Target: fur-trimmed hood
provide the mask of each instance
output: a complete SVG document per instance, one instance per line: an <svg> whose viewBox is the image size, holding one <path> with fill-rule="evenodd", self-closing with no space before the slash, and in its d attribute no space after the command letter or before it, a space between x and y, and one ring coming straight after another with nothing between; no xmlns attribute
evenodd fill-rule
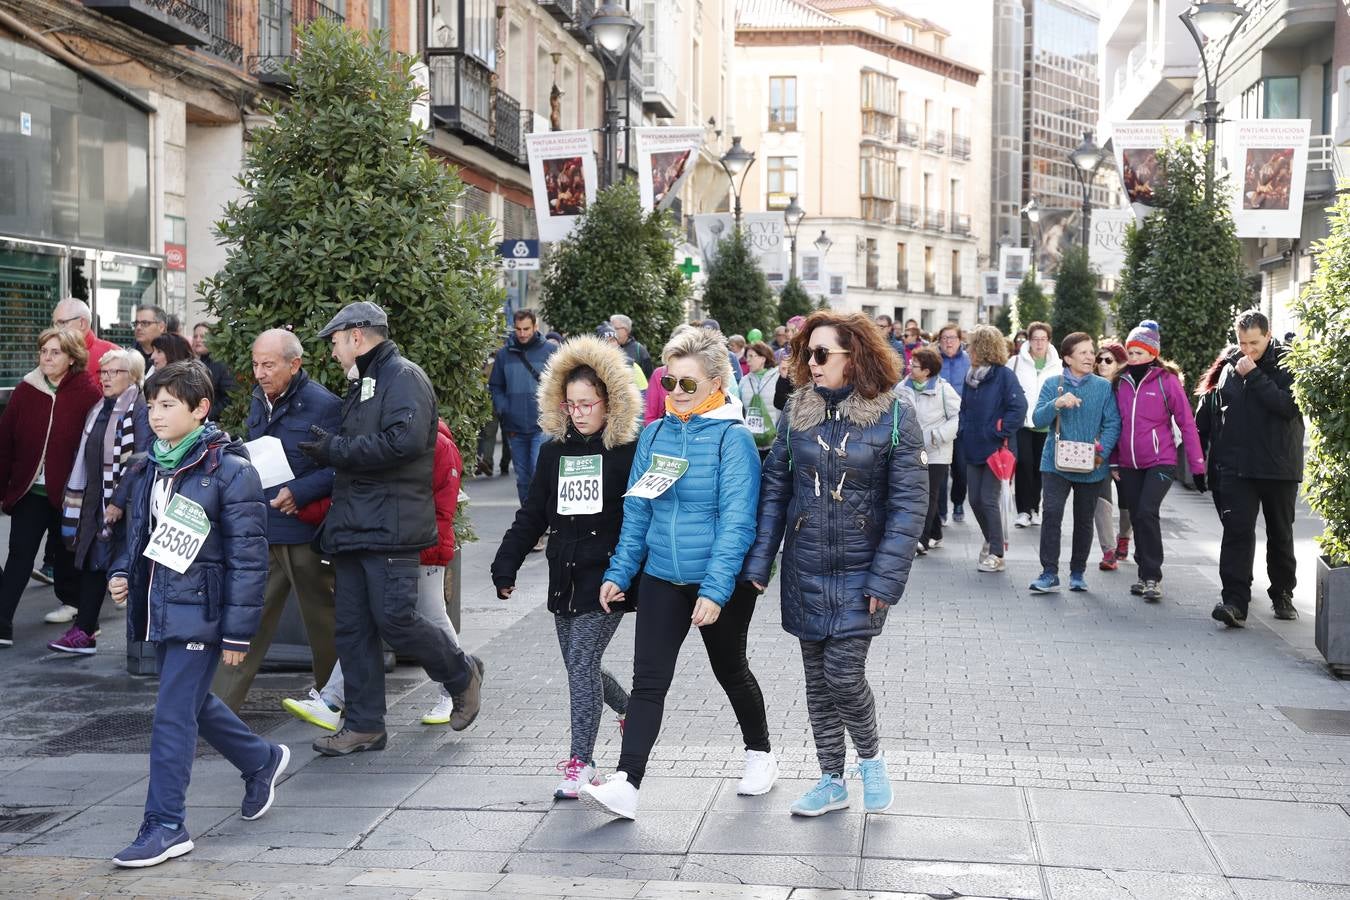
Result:
<svg viewBox="0 0 1350 900"><path fill-rule="evenodd" d="M895 391L888 391L870 399L863 398L854 391L838 405L840 417L855 426L866 428L876 424L886 412L891 411L897 399L906 406L912 406L912 401ZM791 428L795 431L803 432L819 425L825 421L828 405L826 399L810 384L794 390L787 407Z"/></svg>
<svg viewBox="0 0 1350 900"><path fill-rule="evenodd" d="M568 417L560 407L564 400L567 377L577 368L584 365L593 368L604 383L608 394L608 418L603 437L604 448L610 449L636 440L642 423L642 407L640 395L634 380L633 363L619 348L607 344L595 336L583 335L566 340L551 357L541 377L537 394L540 429L553 440L566 440Z"/></svg>

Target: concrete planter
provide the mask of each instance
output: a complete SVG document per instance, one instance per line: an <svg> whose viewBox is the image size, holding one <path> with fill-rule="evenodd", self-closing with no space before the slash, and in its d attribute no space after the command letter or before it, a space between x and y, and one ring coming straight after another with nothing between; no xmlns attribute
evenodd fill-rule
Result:
<svg viewBox="0 0 1350 900"><path fill-rule="evenodd" d="M1350 566L1331 567L1326 556L1319 556L1317 562L1315 636L1316 645L1337 677L1350 677Z"/></svg>

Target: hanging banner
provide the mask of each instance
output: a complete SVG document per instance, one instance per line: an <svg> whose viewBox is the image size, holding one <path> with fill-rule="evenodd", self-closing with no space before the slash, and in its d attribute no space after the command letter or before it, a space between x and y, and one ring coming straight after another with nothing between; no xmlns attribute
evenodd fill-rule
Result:
<svg viewBox="0 0 1350 900"><path fill-rule="evenodd" d="M1182 120L1143 120L1112 123L1112 142L1117 167L1124 190L1136 216L1141 219L1151 213L1156 204L1154 198L1163 181L1158 154L1168 140L1180 140L1185 138L1186 121Z"/></svg>
<svg viewBox="0 0 1350 900"><path fill-rule="evenodd" d="M1037 228L1036 249L1034 268L1039 276L1051 276L1057 273L1064 253L1071 247L1079 244L1081 236L1081 210L1074 208L1042 208Z"/></svg>
<svg viewBox="0 0 1350 900"><path fill-rule="evenodd" d="M575 131L531 133L526 136L528 157L539 236L542 241L558 241L568 237L577 219L595 198L598 180L592 133L586 129Z"/></svg>
<svg viewBox="0 0 1350 900"><path fill-rule="evenodd" d="M1230 161L1234 171L1232 212L1238 238L1298 238L1301 234L1303 204L1311 121L1304 119L1237 120L1229 125L1232 140L1226 144L1236 150Z"/></svg>
<svg viewBox="0 0 1350 900"><path fill-rule="evenodd" d="M1009 295L1015 295L1028 272L1031 261L1031 249L1003 246L1000 249L1000 257L999 274L1001 282L1001 293Z"/></svg>
<svg viewBox="0 0 1350 900"><path fill-rule="evenodd" d="M648 212L667 208L676 197L680 186L694 168L697 153L703 142L704 132L702 128L634 128L641 207Z"/></svg>
<svg viewBox="0 0 1350 900"><path fill-rule="evenodd" d="M1089 260L1102 276L1114 278L1118 276L1125 262L1126 255L1125 242L1127 228L1134 220L1134 212L1128 208L1099 208L1092 210L1090 220Z"/></svg>
<svg viewBox="0 0 1350 900"><path fill-rule="evenodd" d="M784 218L782 212L743 213L742 228L753 255L771 286L778 286L786 282L789 259L789 244L785 234ZM715 265L719 242L732 234L733 218L731 212L694 215L695 235L704 259Z"/></svg>

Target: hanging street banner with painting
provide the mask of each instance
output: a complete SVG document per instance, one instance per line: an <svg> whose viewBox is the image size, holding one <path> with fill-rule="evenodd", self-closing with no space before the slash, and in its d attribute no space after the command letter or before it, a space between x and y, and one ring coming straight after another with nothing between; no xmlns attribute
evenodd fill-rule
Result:
<svg viewBox="0 0 1350 900"><path fill-rule="evenodd" d="M532 133L526 136L533 197L540 239L544 241L560 241L569 235L579 215L586 210L595 197L598 179L592 131L587 130Z"/></svg>
<svg viewBox="0 0 1350 900"><path fill-rule="evenodd" d="M771 287L778 290L786 283L789 259L788 241L785 234L784 216L781 211L742 214L742 227L753 255ZM719 243L731 235L733 227L733 216L730 212L694 215L695 234L703 257L710 264L715 264Z"/></svg>
<svg viewBox="0 0 1350 900"><path fill-rule="evenodd" d="M652 127L634 129L639 187L642 208L648 212L667 208L677 196L679 188L694 168L697 154L704 140L703 128Z"/></svg>
<svg viewBox="0 0 1350 900"><path fill-rule="evenodd" d="M1136 217L1143 219L1152 212L1156 204L1155 197L1162 183L1162 175L1158 153L1168 141L1177 141L1185 138L1186 121L1182 120L1141 120L1112 123L1111 129L1115 159L1123 187Z"/></svg>
<svg viewBox="0 0 1350 900"><path fill-rule="evenodd" d="M1231 208L1238 238L1300 238L1311 121L1306 119L1237 120L1228 125L1230 140L1224 143L1230 150L1228 161L1231 168L1230 185L1233 195Z"/></svg>

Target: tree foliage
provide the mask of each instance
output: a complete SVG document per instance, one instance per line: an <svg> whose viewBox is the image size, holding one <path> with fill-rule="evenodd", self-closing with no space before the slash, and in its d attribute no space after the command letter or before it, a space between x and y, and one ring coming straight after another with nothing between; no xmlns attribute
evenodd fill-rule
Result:
<svg viewBox="0 0 1350 900"><path fill-rule="evenodd" d="M1100 334L1103 321L1102 308L1097 298L1097 273L1092 269L1087 248L1075 245L1064 252L1058 270L1049 322L1057 339L1075 332L1084 332L1096 339Z"/></svg>
<svg viewBox="0 0 1350 900"><path fill-rule="evenodd" d="M545 321L566 335L589 333L616 312L634 320L633 334L655 352L663 345L671 330L683 320L690 287L675 263L673 238L675 225L669 212L644 213L635 181L624 181L600 192L580 218L570 236L555 246L543 274L542 311Z"/></svg>
<svg viewBox="0 0 1350 900"><path fill-rule="evenodd" d="M1011 337L1013 332L1012 323L1012 309L1011 305L1003 305L998 307L993 315L991 323L994 327L998 328L1005 336Z"/></svg>
<svg viewBox="0 0 1350 900"><path fill-rule="evenodd" d="M771 333L779 311L772 292L753 255L747 238L742 230L734 228L731 234L719 242L716 259L709 263L703 298L703 306L711 317L717 320L724 334L744 334L754 327Z"/></svg>
<svg viewBox="0 0 1350 900"><path fill-rule="evenodd" d="M1227 343L1230 324L1235 313L1249 304L1251 298L1223 178L1217 180L1211 199L1204 197L1205 170L1204 145L1200 142L1171 142L1158 153L1163 182L1155 195L1156 208L1145 223L1127 233L1127 258L1115 301L1117 326L1122 335L1144 318L1159 322L1164 356L1176 362L1193 384Z"/></svg>
<svg viewBox="0 0 1350 900"><path fill-rule="evenodd" d="M1310 505L1326 524L1318 543L1334 565L1350 565L1350 406L1345 399L1350 396L1350 307L1345 300L1350 291L1350 195L1338 195L1330 216L1330 236L1316 245L1317 267L1314 275L1292 307L1299 320L1301 336L1293 343L1287 364L1295 374L1294 392L1301 411L1311 420L1310 451L1305 468L1304 493Z"/></svg>
<svg viewBox="0 0 1350 900"><path fill-rule="evenodd" d="M239 180L244 196L227 205L216 229L228 252L223 269L200 285L209 310L220 319L211 336L211 350L249 385L253 339L266 328L291 327L305 346L308 374L340 395L347 393L347 378L316 333L346 303L370 299L385 309L400 352L426 370L436 391L440 412L463 445L469 446L490 412L482 365L500 340L501 300L491 222L481 217L456 218L455 211L465 187L453 171L427 154L409 112L420 91L410 74L414 58L386 50L357 32L319 20L301 38L301 50L287 65L295 89L287 101L265 107L274 124L254 131ZM249 392L245 389L224 417L228 426L241 423Z"/></svg>
<svg viewBox="0 0 1350 900"><path fill-rule="evenodd" d="M1016 298L1014 313L1015 325L1017 329L1025 329L1030 323L1038 321L1047 322L1049 317L1049 302L1040 283L1036 280L1035 271L1027 274L1020 283Z"/></svg>
<svg viewBox="0 0 1350 900"><path fill-rule="evenodd" d="M807 316L818 307L802 286L799 280L793 275L780 293L778 300L778 317L776 322L771 324L785 323L791 318L798 315Z"/></svg>

